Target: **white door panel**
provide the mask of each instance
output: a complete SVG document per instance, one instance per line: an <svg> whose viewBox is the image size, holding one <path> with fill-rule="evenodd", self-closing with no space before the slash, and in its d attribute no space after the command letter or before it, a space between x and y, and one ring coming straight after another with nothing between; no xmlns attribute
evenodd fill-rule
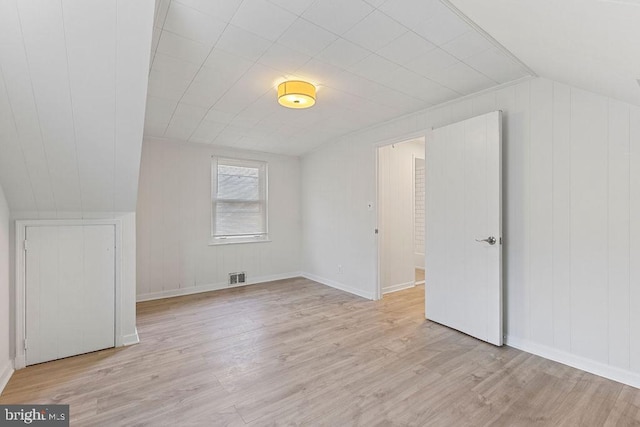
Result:
<svg viewBox="0 0 640 427"><path fill-rule="evenodd" d="M115 229L113 225L82 225L78 226L26 226L26 304L25 335L27 340L26 361L28 365L115 346Z"/></svg>
<svg viewBox="0 0 640 427"><path fill-rule="evenodd" d="M502 345L501 216L501 112L494 112L431 131L426 146L426 263L426 317L430 319L496 345ZM496 239L496 243L478 242L491 236Z"/></svg>

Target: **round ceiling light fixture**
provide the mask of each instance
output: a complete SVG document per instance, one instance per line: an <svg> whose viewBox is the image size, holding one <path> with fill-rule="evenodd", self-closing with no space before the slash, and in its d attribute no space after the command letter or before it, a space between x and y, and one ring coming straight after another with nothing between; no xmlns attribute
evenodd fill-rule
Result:
<svg viewBox="0 0 640 427"><path fill-rule="evenodd" d="M312 107L315 103L316 97L316 89L314 85L307 82L295 80L286 81L278 85L278 102L283 106L289 108L300 109Z"/></svg>

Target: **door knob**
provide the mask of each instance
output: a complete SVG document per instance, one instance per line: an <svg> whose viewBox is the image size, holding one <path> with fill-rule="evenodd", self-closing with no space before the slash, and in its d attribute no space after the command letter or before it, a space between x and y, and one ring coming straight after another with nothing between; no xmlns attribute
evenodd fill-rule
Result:
<svg viewBox="0 0 640 427"><path fill-rule="evenodd" d="M491 236L485 239L475 239L477 243L478 242L485 242L489 244L490 245L494 245L496 242L497 241L495 237L493 236Z"/></svg>

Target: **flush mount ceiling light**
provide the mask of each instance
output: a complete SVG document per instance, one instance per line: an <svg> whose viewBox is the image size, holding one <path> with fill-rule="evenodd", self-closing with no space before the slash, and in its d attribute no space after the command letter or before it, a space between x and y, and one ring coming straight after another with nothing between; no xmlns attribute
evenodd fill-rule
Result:
<svg viewBox="0 0 640 427"><path fill-rule="evenodd" d="M285 81L278 86L278 101L283 107L298 109L309 108L315 104L316 94L316 87L310 83L302 81L292 80L290 81Z"/></svg>

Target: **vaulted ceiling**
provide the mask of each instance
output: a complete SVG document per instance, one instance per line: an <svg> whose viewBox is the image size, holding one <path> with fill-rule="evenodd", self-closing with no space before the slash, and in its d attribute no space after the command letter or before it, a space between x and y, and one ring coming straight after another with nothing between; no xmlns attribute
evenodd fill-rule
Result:
<svg viewBox="0 0 640 427"><path fill-rule="evenodd" d="M298 155L334 137L532 74L530 70L475 26L440 0L158 0L156 11L145 128L147 136ZM308 110L288 110L276 102L276 85L286 79L303 79L318 86L317 104Z"/></svg>
<svg viewBox="0 0 640 427"><path fill-rule="evenodd" d="M135 211L143 128L154 5L153 0L61 0L1 0L0 5L0 181L12 211L52 218L96 212Z"/></svg>
<svg viewBox="0 0 640 427"><path fill-rule="evenodd" d="M142 135L152 137L298 155L339 136L478 91L536 74L640 105L640 54L640 0L338 0L154 0L0 0L0 181L13 212L38 212L41 217L63 217L69 212L115 212L135 210ZM276 103L276 85L286 79L304 79L318 86L318 102L308 110L289 110Z"/></svg>
<svg viewBox="0 0 640 427"><path fill-rule="evenodd" d="M634 104L640 105L640 27L640 0L482 0L449 0L464 13L541 76Z"/></svg>

